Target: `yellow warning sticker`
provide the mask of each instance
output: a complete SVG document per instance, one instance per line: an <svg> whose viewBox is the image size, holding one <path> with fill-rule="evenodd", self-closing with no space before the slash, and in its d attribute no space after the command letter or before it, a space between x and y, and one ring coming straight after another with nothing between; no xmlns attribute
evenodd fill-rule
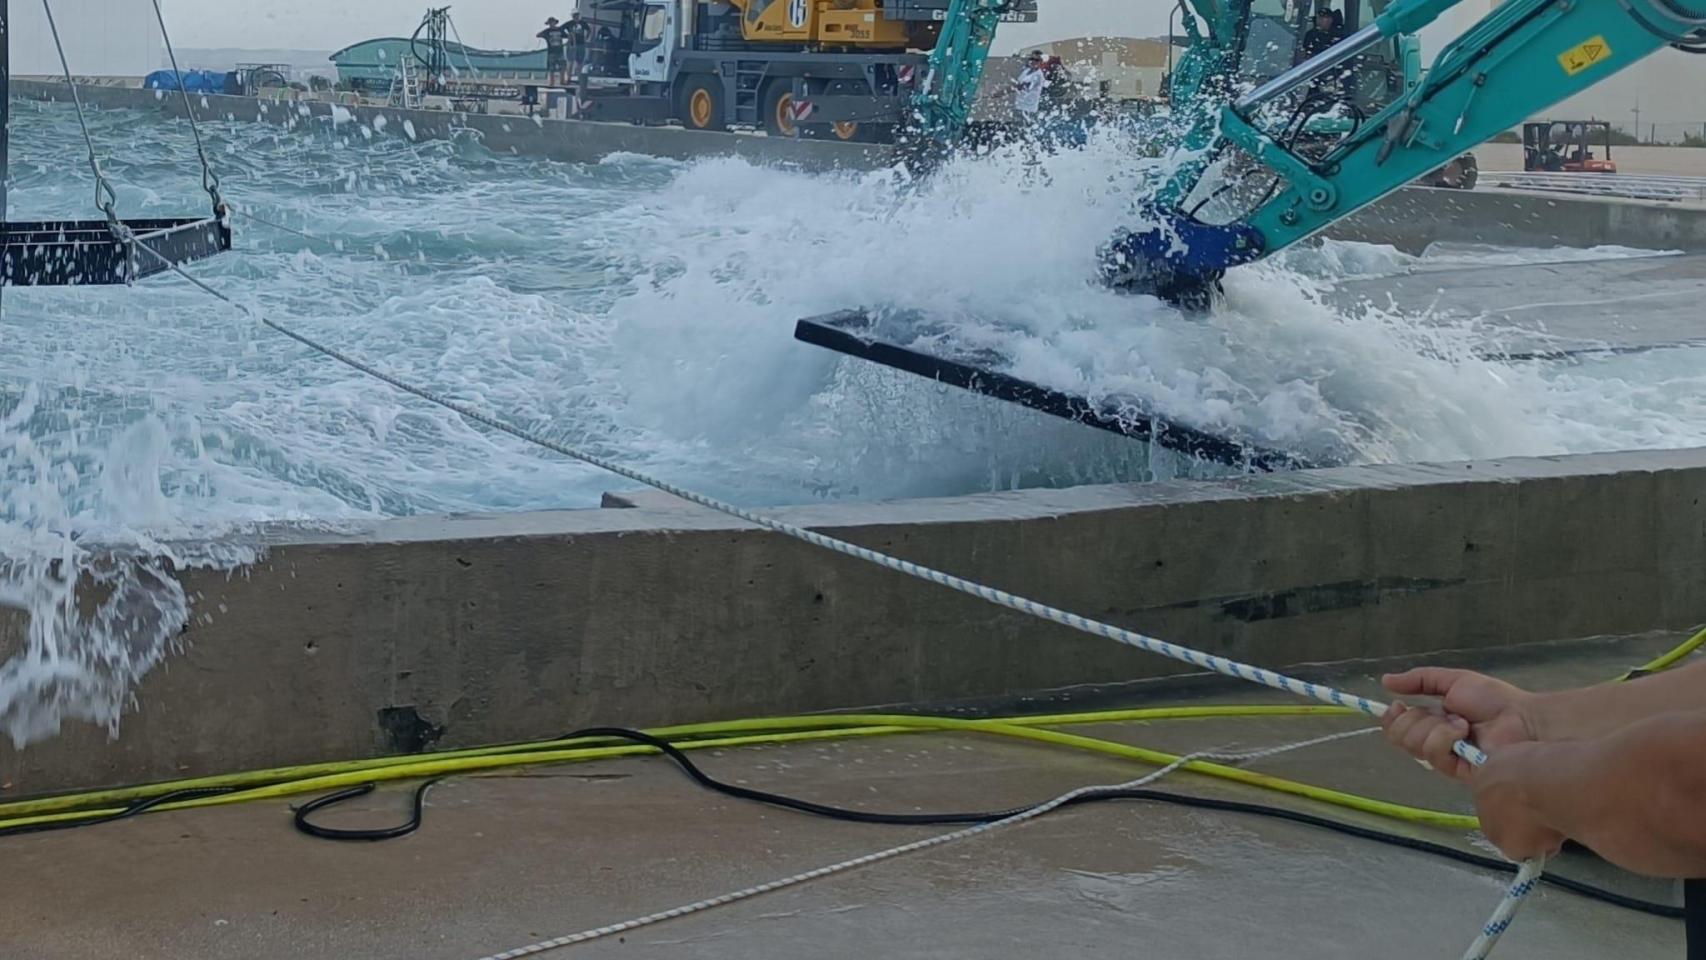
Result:
<svg viewBox="0 0 1706 960"><path fill-rule="evenodd" d="M1567 75L1573 76L1611 57L1612 51L1604 36L1596 36L1560 54L1558 60Z"/></svg>

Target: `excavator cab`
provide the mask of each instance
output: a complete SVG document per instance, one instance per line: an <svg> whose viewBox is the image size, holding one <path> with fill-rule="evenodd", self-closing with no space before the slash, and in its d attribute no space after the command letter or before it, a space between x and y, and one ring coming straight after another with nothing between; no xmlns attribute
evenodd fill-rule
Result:
<svg viewBox="0 0 1706 960"><path fill-rule="evenodd" d="M1251 0L1237 75L1241 86L1252 88L1270 80L1353 33L1377 16L1387 3L1370 0ZM1354 116L1368 116L1384 107L1405 90L1404 64L1412 38L1400 38L1368 48L1347 62L1340 71L1314 86L1313 94L1344 104L1344 113ZM1324 124L1320 118L1311 120L1315 127L1345 127L1345 117L1336 124ZM1327 38L1318 35L1321 22L1331 22Z"/></svg>

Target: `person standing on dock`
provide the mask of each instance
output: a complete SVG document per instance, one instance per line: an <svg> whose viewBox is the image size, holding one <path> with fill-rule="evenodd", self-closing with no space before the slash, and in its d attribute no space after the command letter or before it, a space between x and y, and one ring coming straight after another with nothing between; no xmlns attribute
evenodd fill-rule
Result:
<svg viewBox="0 0 1706 960"><path fill-rule="evenodd" d="M1015 93L1014 108L1017 119L1027 126L1034 125L1040 109L1046 81L1044 66L1044 56L1040 50L1033 50L1026 59L1024 68L1014 83Z"/></svg>
<svg viewBox="0 0 1706 960"><path fill-rule="evenodd" d="M572 12L569 21L563 27L566 37L568 82L578 84L585 70L591 33L590 25L581 18L581 13L577 10Z"/></svg>
<svg viewBox="0 0 1706 960"><path fill-rule="evenodd" d="M556 17L549 17L545 23L545 28L535 36L546 42L547 60L547 71L550 83L559 86L565 84L566 66L565 50L567 33Z"/></svg>

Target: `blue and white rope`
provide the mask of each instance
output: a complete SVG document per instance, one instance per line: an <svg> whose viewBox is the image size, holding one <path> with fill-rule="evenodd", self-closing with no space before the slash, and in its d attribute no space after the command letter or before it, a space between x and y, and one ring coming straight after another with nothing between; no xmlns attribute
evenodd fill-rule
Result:
<svg viewBox="0 0 1706 960"><path fill-rule="evenodd" d="M1385 703L1144 635L781 521L672 484L595 455L565 445L472 408L426 388L408 382L253 311L187 272L178 264L144 244L137 245L196 286L267 327L353 369L480 424L523 441L763 528L841 554L850 556L1044 620L1236 678L1333 705L1353 708L1376 719L1386 713ZM1541 860L1526 861L1493 916L1467 952L1463 960L1483 960L1542 871ZM1476 766L1486 763L1486 754L1466 740L1455 743L1454 753Z"/></svg>
<svg viewBox="0 0 1706 960"><path fill-rule="evenodd" d="M728 904L906 854L977 836L1001 827L1015 825L1038 818L1084 796L1133 789L1148 785L1198 759L1234 763L1258 760L1299 749L1376 732L1380 728L1365 728L1252 751L1234 753L1200 752L1183 756L1140 778L1118 784L1080 787L1012 816L901 845L652 914L526 945L484 957L480 960L512 960L605 937Z"/></svg>

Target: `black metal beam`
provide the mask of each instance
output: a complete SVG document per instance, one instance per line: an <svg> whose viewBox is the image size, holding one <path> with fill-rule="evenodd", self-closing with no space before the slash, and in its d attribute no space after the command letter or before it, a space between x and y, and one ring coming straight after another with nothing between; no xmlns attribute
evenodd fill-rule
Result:
<svg viewBox="0 0 1706 960"><path fill-rule="evenodd" d="M119 240L105 221L18 221L4 223L4 248L0 255L0 284L15 286L70 286L127 284L170 269L169 265L206 258L231 249L230 227L214 217L201 218L148 219L124 221L135 238L131 243ZM159 256L151 255L140 247L151 249Z"/></svg>
<svg viewBox="0 0 1706 960"><path fill-rule="evenodd" d="M1094 400L1030 382L990 368L1002 365L1006 359L987 351L957 353L939 337L886 337L882 324L864 311L850 310L799 320L796 325L795 339L1075 422L1153 444L1201 460L1263 472L1304 468L1314 465L1304 457L1192 428L1144 409L1134 397L1112 397ZM928 338L931 350L901 345L897 339L913 345Z"/></svg>

